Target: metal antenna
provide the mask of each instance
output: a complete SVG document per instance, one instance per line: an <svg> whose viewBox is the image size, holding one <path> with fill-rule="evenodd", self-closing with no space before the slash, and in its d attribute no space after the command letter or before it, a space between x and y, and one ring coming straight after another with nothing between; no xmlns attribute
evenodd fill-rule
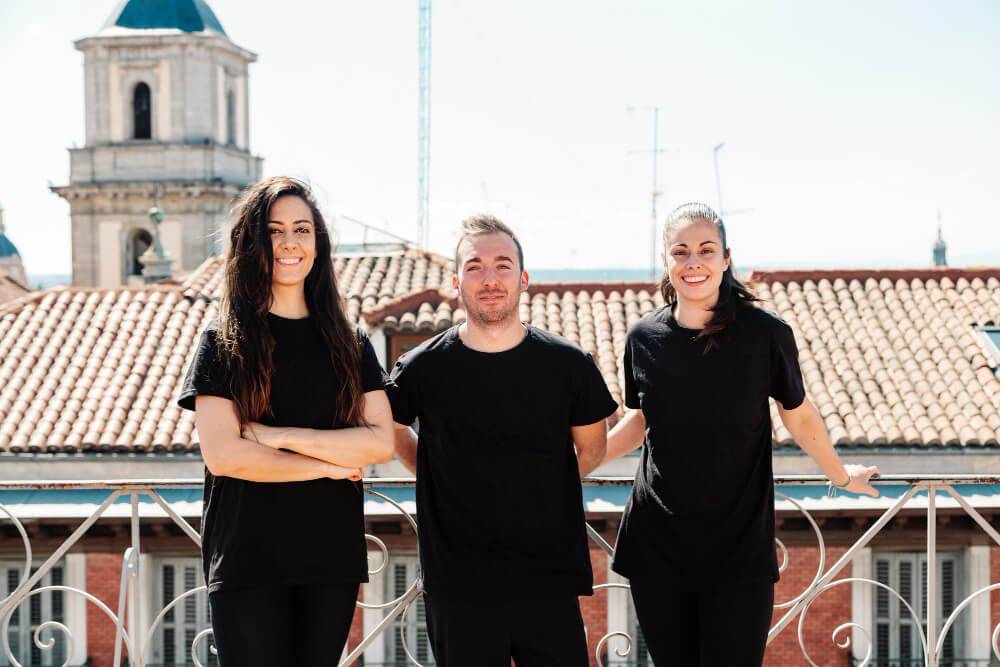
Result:
<svg viewBox="0 0 1000 667"><path fill-rule="evenodd" d="M429 177L430 155L430 126L431 52L431 0L418 0L418 115L418 157L417 180L418 199L417 214L417 243L425 249L429 241Z"/></svg>
<svg viewBox="0 0 1000 667"><path fill-rule="evenodd" d="M626 112L632 112L638 109L652 110L653 121L652 146L651 150L637 151L629 151L629 153L647 153L652 155L652 179L651 202L651 230L650 263L651 278L655 279L658 272L658 265L656 253L658 234L657 199L663 194L658 187L658 155L667 151L659 146L658 122L660 107L640 107L628 106Z"/></svg>

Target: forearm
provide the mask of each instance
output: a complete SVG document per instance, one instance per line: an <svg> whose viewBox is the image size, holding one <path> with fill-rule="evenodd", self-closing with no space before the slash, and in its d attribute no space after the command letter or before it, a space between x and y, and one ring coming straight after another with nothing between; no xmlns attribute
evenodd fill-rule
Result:
<svg viewBox="0 0 1000 667"><path fill-rule="evenodd" d="M608 462L618 458L640 447L644 439L646 423L642 411L638 409L626 410L624 417L609 432L607 439L607 449L604 462Z"/></svg>
<svg viewBox="0 0 1000 667"><path fill-rule="evenodd" d="M397 426L394 430L394 443L396 456L410 472L416 474L417 468L417 453L418 437L411 427L400 428Z"/></svg>
<svg viewBox="0 0 1000 667"><path fill-rule="evenodd" d="M211 455L205 455L206 465L214 475L230 477L255 482L284 482L305 481L329 477L336 474L340 466L292 452L276 450L253 441L237 437L213 444Z"/></svg>
<svg viewBox="0 0 1000 667"><path fill-rule="evenodd" d="M801 449L807 453L829 479L836 483L841 483L850 477L834 447L821 416L815 408L811 406L804 413L793 419L784 420L785 425Z"/></svg>
<svg viewBox="0 0 1000 667"><path fill-rule="evenodd" d="M359 468L376 463L383 463L389 461L392 455L392 435L389 431L391 426L374 425L339 429L290 428L281 443L282 448L306 456L349 468Z"/></svg>

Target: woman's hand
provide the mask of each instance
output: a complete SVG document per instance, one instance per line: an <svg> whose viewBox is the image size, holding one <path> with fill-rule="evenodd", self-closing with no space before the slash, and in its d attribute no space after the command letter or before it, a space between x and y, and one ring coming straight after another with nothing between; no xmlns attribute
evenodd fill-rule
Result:
<svg viewBox="0 0 1000 667"><path fill-rule="evenodd" d="M360 468L350 468L333 464L328 464L329 466L328 478L336 480L362 481L363 476L362 472Z"/></svg>
<svg viewBox="0 0 1000 667"><path fill-rule="evenodd" d="M290 428L269 426L256 422L248 422L244 428L244 436L266 446L276 449L287 448L288 436L291 430Z"/></svg>
<svg viewBox="0 0 1000 667"><path fill-rule="evenodd" d="M850 476L850 480L846 487L839 487L848 492L878 497L879 493L871 484L870 480L880 474L877 466L866 466L854 464L848 464L843 466Z"/></svg>

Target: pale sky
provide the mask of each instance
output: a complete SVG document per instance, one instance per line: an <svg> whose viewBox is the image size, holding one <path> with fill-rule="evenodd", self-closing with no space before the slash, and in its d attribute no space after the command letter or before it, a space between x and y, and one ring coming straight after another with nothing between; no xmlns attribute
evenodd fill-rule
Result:
<svg viewBox="0 0 1000 667"><path fill-rule="evenodd" d="M1000 5L993 1L712 2L520 0L433 0L431 249L450 254L458 222L471 212L493 211L522 236L528 268L645 267L649 265L651 156L639 152L652 147L651 112L626 107L661 106L661 137L659 217L685 201L717 202L711 146L726 142L719 156L723 201L737 266L928 266L940 208L951 264L1000 264ZM208 0L232 40L260 55L251 69L250 147L265 159L264 173L303 176L313 183L328 214L352 216L412 238L416 231L417 24L415 0L380 0L343 2ZM98 30L118 0L0 0L0 90L4 91L0 127L0 196L10 237L20 249L29 274L70 272L69 206L46 187L68 181L68 146L83 144L83 58L71 42Z"/></svg>

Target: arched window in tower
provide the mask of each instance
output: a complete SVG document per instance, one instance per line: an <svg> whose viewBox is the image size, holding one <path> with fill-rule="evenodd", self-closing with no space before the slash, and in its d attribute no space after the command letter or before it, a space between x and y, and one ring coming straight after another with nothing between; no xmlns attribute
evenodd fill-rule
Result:
<svg viewBox="0 0 1000 667"><path fill-rule="evenodd" d="M151 139L151 94L150 87L144 82L140 82L135 86L132 103L133 111L133 139Z"/></svg>
<svg viewBox="0 0 1000 667"><path fill-rule="evenodd" d="M233 91L229 90L226 97L227 113L226 112L227 126L227 144L234 147L236 143L236 109L235 96Z"/></svg>
<svg viewBox="0 0 1000 667"><path fill-rule="evenodd" d="M133 275L138 276L142 275L143 266L139 259L153 243L153 238L150 232L141 228L135 228L129 233L127 241L127 267L128 275Z"/></svg>

